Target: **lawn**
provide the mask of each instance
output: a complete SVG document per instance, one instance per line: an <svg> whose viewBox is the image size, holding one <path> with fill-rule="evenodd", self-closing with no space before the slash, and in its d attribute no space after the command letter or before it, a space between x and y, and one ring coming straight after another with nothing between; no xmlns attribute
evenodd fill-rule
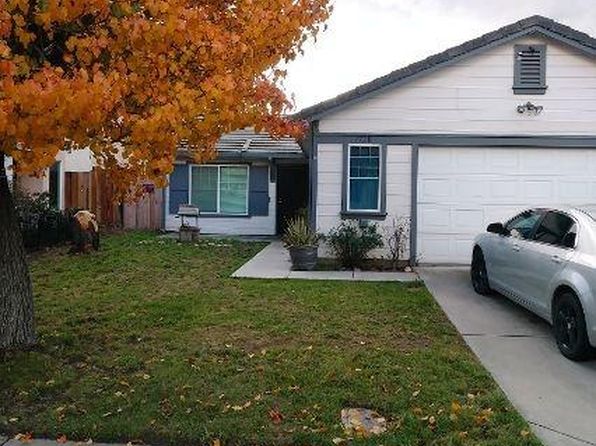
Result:
<svg viewBox="0 0 596 446"><path fill-rule="evenodd" d="M140 441L157 444L286 445L331 445L346 437L340 425L340 410L347 407L372 407L388 419L388 432L376 439L354 439L355 445L539 445L527 426L469 350L423 286L397 284L246 280L230 279L229 274L262 248L263 244L205 240L195 245L183 245L142 233L105 237L100 253L72 257L64 248L33 256L31 264L36 300L39 345L32 351L0 356L0 434L32 432L33 436L98 441Z"/></svg>

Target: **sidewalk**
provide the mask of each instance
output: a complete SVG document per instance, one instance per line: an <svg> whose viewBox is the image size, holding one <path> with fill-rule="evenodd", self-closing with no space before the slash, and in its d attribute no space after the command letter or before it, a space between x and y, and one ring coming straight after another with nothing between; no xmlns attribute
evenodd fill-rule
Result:
<svg viewBox="0 0 596 446"><path fill-rule="evenodd" d="M265 248L235 272L231 276L235 278L278 279L326 280L339 281L389 282L409 282L418 281L417 273L391 272L349 271L292 271L290 258L288 252L284 247L281 241L274 241Z"/></svg>

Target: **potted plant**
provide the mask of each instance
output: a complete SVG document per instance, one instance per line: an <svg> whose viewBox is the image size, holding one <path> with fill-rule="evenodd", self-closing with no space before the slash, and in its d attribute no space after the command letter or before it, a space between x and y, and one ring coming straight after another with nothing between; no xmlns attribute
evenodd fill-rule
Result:
<svg viewBox="0 0 596 446"><path fill-rule="evenodd" d="M293 269L300 271L310 271L314 269L317 263L318 247L322 236L315 231L311 229L305 217L301 216L292 219L288 223L283 239L284 244L289 251L292 263Z"/></svg>

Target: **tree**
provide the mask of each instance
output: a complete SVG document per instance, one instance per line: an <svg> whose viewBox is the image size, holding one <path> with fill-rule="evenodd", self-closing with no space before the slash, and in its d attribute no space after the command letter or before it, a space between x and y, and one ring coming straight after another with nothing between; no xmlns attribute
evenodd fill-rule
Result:
<svg viewBox="0 0 596 446"><path fill-rule="evenodd" d="M51 165L60 150L90 147L100 168L105 169L121 196L133 193L140 179L152 179L161 187L171 171L179 142L185 141L196 161L203 162L215 157L214 145L222 133L251 125L276 135L301 133L301 126L283 118L290 104L278 85L285 74L279 67L297 56L309 38L316 36L332 9L326 0L0 0L0 185L0 350L34 344L32 293L26 262L4 170L3 155L12 156L20 173L36 173Z"/></svg>

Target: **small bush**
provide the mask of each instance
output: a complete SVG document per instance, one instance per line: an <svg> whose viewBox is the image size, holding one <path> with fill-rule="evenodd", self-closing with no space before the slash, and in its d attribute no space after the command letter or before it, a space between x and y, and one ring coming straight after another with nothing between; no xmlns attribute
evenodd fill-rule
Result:
<svg viewBox="0 0 596 446"><path fill-rule="evenodd" d="M344 268L351 268L360 267L370 252L374 249L383 247L383 239L379 232L376 224L365 223L363 224L354 220L348 220L343 222L337 227L331 230L327 238L329 246L333 254Z"/></svg>
<svg viewBox="0 0 596 446"><path fill-rule="evenodd" d="M50 203L50 195L46 193L31 195L17 189L14 193L15 208L24 243L26 249L31 251L37 249L57 245L72 240L72 216L75 211L61 211L53 207Z"/></svg>
<svg viewBox="0 0 596 446"><path fill-rule="evenodd" d="M286 247L317 247L322 236L315 231L312 230L305 217L299 216L289 220L283 239L283 241Z"/></svg>
<svg viewBox="0 0 596 446"><path fill-rule="evenodd" d="M385 228L386 236L386 242L388 254L388 259L391 263L394 270L398 269L399 263L404 256L409 242L410 232L410 218L403 217L398 219L394 218L392 221L391 226Z"/></svg>

